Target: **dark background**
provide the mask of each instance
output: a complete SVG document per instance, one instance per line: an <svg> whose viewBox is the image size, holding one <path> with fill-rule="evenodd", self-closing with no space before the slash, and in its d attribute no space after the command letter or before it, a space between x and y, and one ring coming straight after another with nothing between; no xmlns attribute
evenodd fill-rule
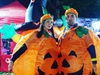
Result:
<svg viewBox="0 0 100 75"><path fill-rule="evenodd" d="M69 6L74 8L77 9L78 13L79 13L79 17L88 18L100 18L100 0L48 0L47 5L47 9L51 14L55 14L56 9L59 9L60 10L60 14L61 16L64 12L65 10L61 7L64 5L69 5ZM12 2L16 0L0 0L0 7L4 6L11 3ZM31 0L18 0L23 6L27 8L30 1ZM58 1L58 5L57 3Z"/></svg>

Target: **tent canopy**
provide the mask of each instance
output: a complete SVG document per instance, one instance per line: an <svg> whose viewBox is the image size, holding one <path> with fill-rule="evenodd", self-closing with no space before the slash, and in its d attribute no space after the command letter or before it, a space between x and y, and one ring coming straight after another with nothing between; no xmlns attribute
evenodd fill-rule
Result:
<svg viewBox="0 0 100 75"><path fill-rule="evenodd" d="M26 8L17 1L12 2L11 4L4 6L0 8L0 26L4 24L4 23L8 23L9 24L14 23L18 24L24 22L25 16Z"/></svg>

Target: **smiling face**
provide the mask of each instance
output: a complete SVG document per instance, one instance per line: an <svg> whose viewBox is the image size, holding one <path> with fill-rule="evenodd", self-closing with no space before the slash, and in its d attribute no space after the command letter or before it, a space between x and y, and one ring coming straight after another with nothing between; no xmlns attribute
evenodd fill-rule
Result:
<svg viewBox="0 0 100 75"><path fill-rule="evenodd" d="M53 20L52 19L48 19L44 21L44 29L47 30L52 28L53 24Z"/></svg>
<svg viewBox="0 0 100 75"><path fill-rule="evenodd" d="M76 16L72 13L68 13L66 16L66 19L69 26L71 26L75 24L76 20Z"/></svg>

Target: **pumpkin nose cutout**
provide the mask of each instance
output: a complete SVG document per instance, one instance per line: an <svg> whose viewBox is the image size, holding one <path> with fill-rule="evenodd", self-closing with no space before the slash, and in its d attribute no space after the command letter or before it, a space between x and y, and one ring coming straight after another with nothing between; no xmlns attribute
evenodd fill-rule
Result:
<svg viewBox="0 0 100 75"><path fill-rule="evenodd" d="M58 64L57 64L56 60L55 60L52 65L51 68L52 69L57 69L58 68Z"/></svg>
<svg viewBox="0 0 100 75"><path fill-rule="evenodd" d="M72 50L69 55L69 56L73 56L77 57L77 56L75 52L75 51Z"/></svg>
<svg viewBox="0 0 100 75"><path fill-rule="evenodd" d="M66 67L64 68L70 67L70 66L66 59L64 59L62 63L62 67Z"/></svg>
<svg viewBox="0 0 100 75"><path fill-rule="evenodd" d="M62 54L60 52L58 55L58 58L62 57Z"/></svg>

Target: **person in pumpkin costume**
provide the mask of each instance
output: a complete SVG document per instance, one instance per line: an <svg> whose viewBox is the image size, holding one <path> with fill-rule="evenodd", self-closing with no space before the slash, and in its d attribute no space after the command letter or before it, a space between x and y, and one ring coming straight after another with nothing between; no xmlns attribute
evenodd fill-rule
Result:
<svg viewBox="0 0 100 75"><path fill-rule="evenodd" d="M65 11L65 15L66 23L67 23L69 28L68 27L66 31L65 29L62 35L62 39L60 47L61 51L62 49L61 54L65 53L66 54L61 56L66 57L65 60L66 58L66 63L68 63L65 68L67 69L68 75L90 75L92 72L93 71L96 73L100 74L100 55L97 54L96 56L97 51L98 52L100 53L99 49L100 49L99 47L98 49L96 48L100 46L100 41L99 39L93 31L89 29L79 26L78 25L76 22L76 21L78 17L78 12L73 8L69 8L69 9ZM62 68L62 72L64 70L66 70Z"/></svg>
<svg viewBox="0 0 100 75"><path fill-rule="evenodd" d="M57 42L56 44L57 38L55 38L53 28L53 21L52 16L48 15L50 14L46 14L42 16L40 20L41 25L40 26L39 31L33 32L24 36L22 36L16 33L14 29L14 25L13 24L9 26L10 25L4 25L0 30L0 32L4 35L1 37L5 39L9 38L13 38L11 39L17 43L14 49L14 51L8 67L10 71L12 68L12 70L14 74L15 75L42 75L46 73L44 71L43 73L40 69L44 70L45 68L45 70L50 72L53 73L53 71L46 68L46 67L51 66L48 64L52 62L53 59L51 59L51 61L47 61L48 59L46 58L50 58L49 53L49 52L53 53L53 55L54 57L57 53ZM45 63L47 63L47 65L45 66L42 65ZM52 68L55 68L55 66L52 66ZM50 74L45 74L48 75Z"/></svg>

